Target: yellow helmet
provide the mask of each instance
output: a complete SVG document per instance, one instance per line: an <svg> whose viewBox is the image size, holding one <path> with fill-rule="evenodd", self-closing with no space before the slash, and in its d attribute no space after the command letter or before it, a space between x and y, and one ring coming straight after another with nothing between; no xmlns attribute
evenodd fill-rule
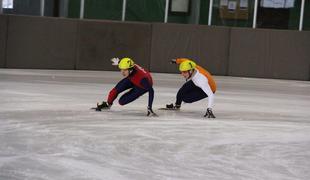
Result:
<svg viewBox="0 0 310 180"><path fill-rule="evenodd" d="M129 58L125 57L127 58L122 58L119 63L118 65L119 69L126 70L124 69L129 69L133 67L135 63L134 62L131 58Z"/></svg>
<svg viewBox="0 0 310 180"><path fill-rule="evenodd" d="M188 60L184 61L179 65L179 71L188 71L194 69L195 69L196 65L196 63L192 61Z"/></svg>

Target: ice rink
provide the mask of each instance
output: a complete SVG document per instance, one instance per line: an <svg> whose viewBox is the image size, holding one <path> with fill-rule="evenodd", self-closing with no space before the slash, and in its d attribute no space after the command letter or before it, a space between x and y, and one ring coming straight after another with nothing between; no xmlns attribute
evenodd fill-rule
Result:
<svg viewBox="0 0 310 180"><path fill-rule="evenodd" d="M282 180L297 179L310 180L310 82L215 76L218 87L216 95L214 111L216 119L203 118L206 109L207 99L191 104L184 104L180 112L162 111L156 109L175 101L175 95L179 87L185 82L179 74L153 74L155 91L154 110L160 117L146 117L147 95L126 106L120 106L116 101L111 110L104 112L94 112L88 108L105 99L109 91L122 77L119 72L81 71L0 69L0 180L7 180L138 180L210 180L271 179Z"/></svg>

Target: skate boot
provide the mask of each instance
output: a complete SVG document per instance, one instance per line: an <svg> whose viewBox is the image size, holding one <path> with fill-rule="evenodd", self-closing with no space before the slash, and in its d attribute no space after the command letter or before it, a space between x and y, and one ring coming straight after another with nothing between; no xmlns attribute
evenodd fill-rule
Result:
<svg viewBox="0 0 310 180"><path fill-rule="evenodd" d="M175 110L179 110L181 106L182 105L176 105L175 103L175 106L172 102L171 104L166 104L166 108L168 109Z"/></svg>

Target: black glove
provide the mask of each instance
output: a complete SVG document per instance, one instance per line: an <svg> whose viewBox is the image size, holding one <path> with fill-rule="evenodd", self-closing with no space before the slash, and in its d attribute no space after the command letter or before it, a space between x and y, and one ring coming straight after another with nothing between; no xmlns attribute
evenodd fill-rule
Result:
<svg viewBox="0 0 310 180"><path fill-rule="evenodd" d="M206 115L205 113L204 117L212 118L216 118L213 113L211 108L207 108Z"/></svg>
<svg viewBox="0 0 310 180"><path fill-rule="evenodd" d="M166 104L166 108L169 109L174 109L179 110L181 106L182 105L173 105L173 103L169 104Z"/></svg>
<svg viewBox="0 0 310 180"><path fill-rule="evenodd" d="M170 64L176 64L176 59L172 59L170 62Z"/></svg>
<svg viewBox="0 0 310 180"><path fill-rule="evenodd" d="M147 116L159 116L155 113L154 113L151 107L147 107Z"/></svg>
<svg viewBox="0 0 310 180"><path fill-rule="evenodd" d="M101 111L101 109L108 109L112 106L111 105L104 101L103 100L102 104L97 103L97 106L96 111Z"/></svg>

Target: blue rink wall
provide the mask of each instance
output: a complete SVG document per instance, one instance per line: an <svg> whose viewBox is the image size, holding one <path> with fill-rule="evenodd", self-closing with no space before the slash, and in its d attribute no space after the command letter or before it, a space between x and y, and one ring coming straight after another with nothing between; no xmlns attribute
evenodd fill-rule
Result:
<svg viewBox="0 0 310 180"><path fill-rule="evenodd" d="M199 64L207 68L212 74L221 75L269 78L304 80L310 80L310 31L302 31L238 28L198 25L189 25L175 24L127 22L99 20L83 20L59 18L10 15L0 15L0 67L5 68L63 69L90 70L118 70L110 65L110 58L127 56L131 57L139 64L153 72L177 73L177 68L168 64L170 59L178 57L188 57L193 59Z"/></svg>

